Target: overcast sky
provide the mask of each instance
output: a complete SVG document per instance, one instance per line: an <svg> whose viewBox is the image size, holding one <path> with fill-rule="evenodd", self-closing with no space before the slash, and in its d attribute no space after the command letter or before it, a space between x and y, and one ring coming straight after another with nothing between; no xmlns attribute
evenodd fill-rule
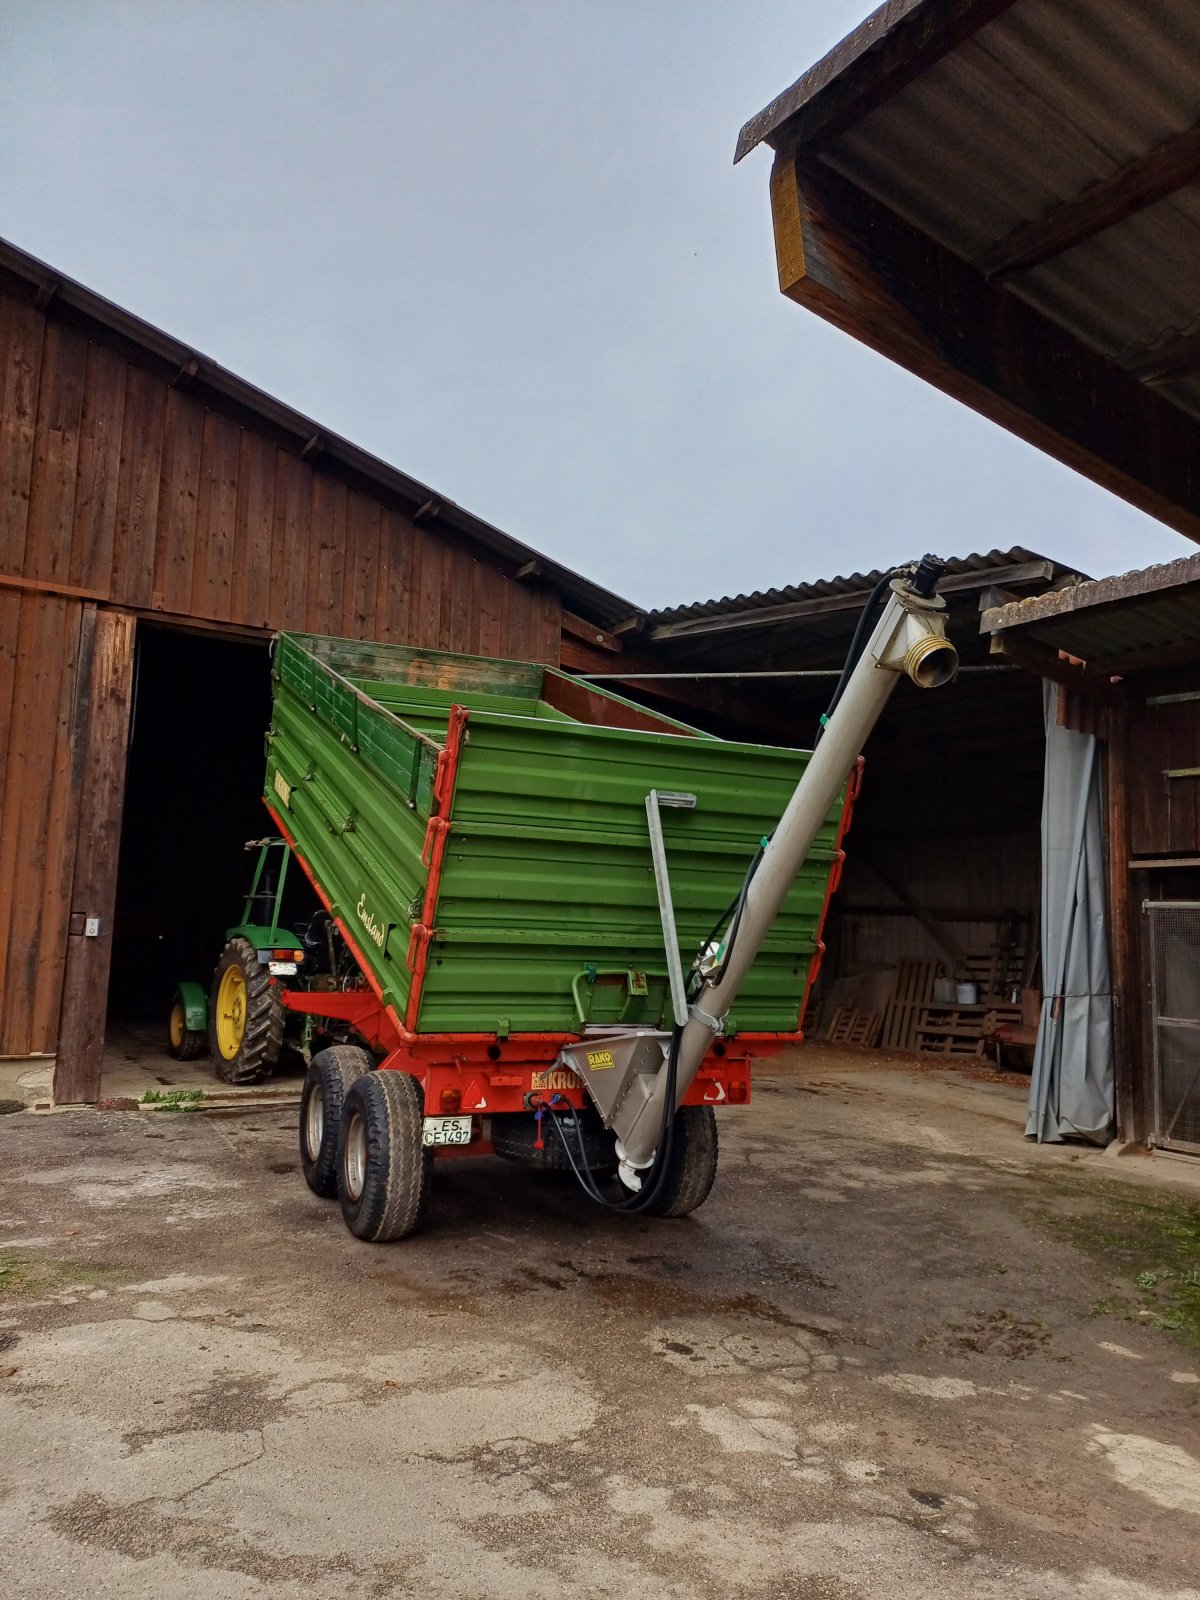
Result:
<svg viewBox="0 0 1200 1600"><path fill-rule="evenodd" d="M0 233L533 546L642 604L661 605L867 569L932 549L952 555L1022 543L1097 575L1193 552L1196 547L782 299L776 288L767 192L770 152L730 165L738 127L863 18L870 0L529 0L356 4L4 0L0 43Z"/></svg>

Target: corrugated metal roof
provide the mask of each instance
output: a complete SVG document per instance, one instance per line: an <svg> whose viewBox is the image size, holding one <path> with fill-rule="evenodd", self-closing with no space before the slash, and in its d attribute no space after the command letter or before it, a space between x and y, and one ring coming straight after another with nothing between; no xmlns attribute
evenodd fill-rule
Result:
<svg viewBox="0 0 1200 1600"><path fill-rule="evenodd" d="M50 310L81 316L139 347L153 360L167 363L176 373L189 368L192 389L208 390L263 418L296 439L396 495L414 508L427 507L440 530L449 529L518 567L536 562L539 577L569 600L588 620L607 626L642 613L637 606L517 540L418 481L291 408L212 360L0 237L0 268L33 286Z"/></svg>
<svg viewBox="0 0 1200 1600"><path fill-rule="evenodd" d="M653 624L664 624L697 618L728 615L767 609L792 602L859 594L866 596L883 575L881 568L867 573L857 572L847 575L679 605L648 612L648 621ZM947 576L990 571L1037 562L1048 562L1056 575L1084 576L1074 570L1021 546L1004 551L998 550L945 559ZM1038 586L1044 587L1052 578Z"/></svg>
<svg viewBox="0 0 1200 1600"><path fill-rule="evenodd" d="M983 633L1029 638L1046 647L1080 658L1097 674L1126 673L1179 663L1189 655L1200 660L1200 559L1199 555L1105 579L1086 583L1052 594L1032 597L985 611L980 619Z"/></svg>
<svg viewBox="0 0 1200 1600"><path fill-rule="evenodd" d="M1200 121L1200 6L1153 0L1020 0L1011 8L932 66L822 151L823 160L958 255L974 263L1018 227L1050 211ZM1200 326L1200 184L1193 183L1014 279L1006 287L1126 368L1170 336ZM1160 385L1159 392L1200 416L1200 374Z"/></svg>

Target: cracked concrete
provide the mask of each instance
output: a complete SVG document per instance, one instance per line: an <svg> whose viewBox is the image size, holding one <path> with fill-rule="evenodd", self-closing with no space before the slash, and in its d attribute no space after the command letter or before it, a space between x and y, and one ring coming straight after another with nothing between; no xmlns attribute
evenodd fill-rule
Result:
<svg viewBox="0 0 1200 1600"><path fill-rule="evenodd" d="M1200 1600L1200 1374L1187 1350L1150 1326L1098 1314L1106 1270L1041 1224L1047 1210L1105 1205L1112 1165L1023 1145L1018 1091L954 1078L879 1072L812 1050L760 1077L754 1104L722 1118L723 1172L709 1206L680 1224L602 1216L565 1181L482 1160L445 1163L427 1231L395 1247L359 1245L294 1172L292 1119L277 1110L227 1119L86 1113L4 1119L0 1297L0 1510L4 1600L60 1600L83 1593L133 1600L377 1600L406 1595L564 1600L632 1592L651 1600L1001 1600Z"/></svg>

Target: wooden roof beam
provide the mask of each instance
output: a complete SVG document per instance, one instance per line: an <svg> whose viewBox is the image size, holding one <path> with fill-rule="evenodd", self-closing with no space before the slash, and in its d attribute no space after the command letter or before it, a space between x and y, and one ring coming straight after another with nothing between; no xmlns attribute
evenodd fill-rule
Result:
<svg viewBox="0 0 1200 1600"><path fill-rule="evenodd" d="M1200 176L1200 124L1170 138L1145 155L1114 172L1110 177L1093 184L1070 200L1019 227L983 254L975 264L991 282L999 283L1027 271L1093 237L1173 193Z"/></svg>
<svg viewBox="0 0 1200 1600"><path fill-rule="evenodd" d="M564 609L561 614L561 626L563 633L571 635L589 645L608 652L620 652L622 648L621 641L596 624Z"/></svg>
<svg viewBox="0 0 1200 1600"><path fill-rule="evenodd" d="M781 292L917 375L1184 534L1200 543L1200 424L1021 300L988 282L983 274L832 170L788 152L777 157L772 176L772 205Z"/></svg>
<svg viewBox="0 0 1200 1600"><path fill-rule="evenodd" d="M1073 664L1054 650L1032 639L1018 639L1002 634L992 636L990 647L992 654L1090 699L1109 704L1115 701L1115 689L1106 676L1090 676L1085 668Z"/></svg>

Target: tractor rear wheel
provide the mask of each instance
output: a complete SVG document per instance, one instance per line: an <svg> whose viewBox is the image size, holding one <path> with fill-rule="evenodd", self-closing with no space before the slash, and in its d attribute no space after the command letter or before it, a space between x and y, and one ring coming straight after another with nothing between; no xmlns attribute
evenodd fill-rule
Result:
<svg viewBox="0 0 1200 1600"><path fill-rule="evenodd" d="M351 1085L373 1067L372 1058L366 1050L350 1045L335 1045L318 1052L309 1063L301 1098L299 1136L302 1169L309 1188L322 1198L333 1198L337 1192L337 1155L345 1098Z"/></svg>
<svg viewBox="0 0 1200 1600"><path fill-rule="evenodd" d="M255 949L245 938L233 937L226 945L215 970L210 1001L209 1043L217 1077L230 1084L251 1084L270 1074L283 1044L284 1012L280 997Z"/></svg>
<svg viewBox="0 0 1200 1600"><path fill-rule="evenodd" d="M173 997L168 1019L167 1042L168 1053L176 1060L186 1061L198 1058L208 1051L208 1039L206 1031L188 1028L185 1002L181 992L177 990Z"/></svg>
<svg viewBox="0 0 1200 1600"><path fill-rule="evenodd" d="M716 1119L711 1106L683 1106L676 1113L671 1153L663 1185L655 1199L646 1209L646 1215L675 1218L687 1215L703 1204L712 1189L718 1165L718 1140Z"/></svg>
<svg viewBox="0 0 1200 1600"><path fill-rule="evenodd" d="M369 1242L382 1242L404 1238L418 1225L429 1189L431 1152L423 1147L424 1093L421 1084L409 1074L392 1069L369 1072L352 1083L345 1098L339 1142L337 1180L340 1205L347 1227L356 1237Z"/></svg>

